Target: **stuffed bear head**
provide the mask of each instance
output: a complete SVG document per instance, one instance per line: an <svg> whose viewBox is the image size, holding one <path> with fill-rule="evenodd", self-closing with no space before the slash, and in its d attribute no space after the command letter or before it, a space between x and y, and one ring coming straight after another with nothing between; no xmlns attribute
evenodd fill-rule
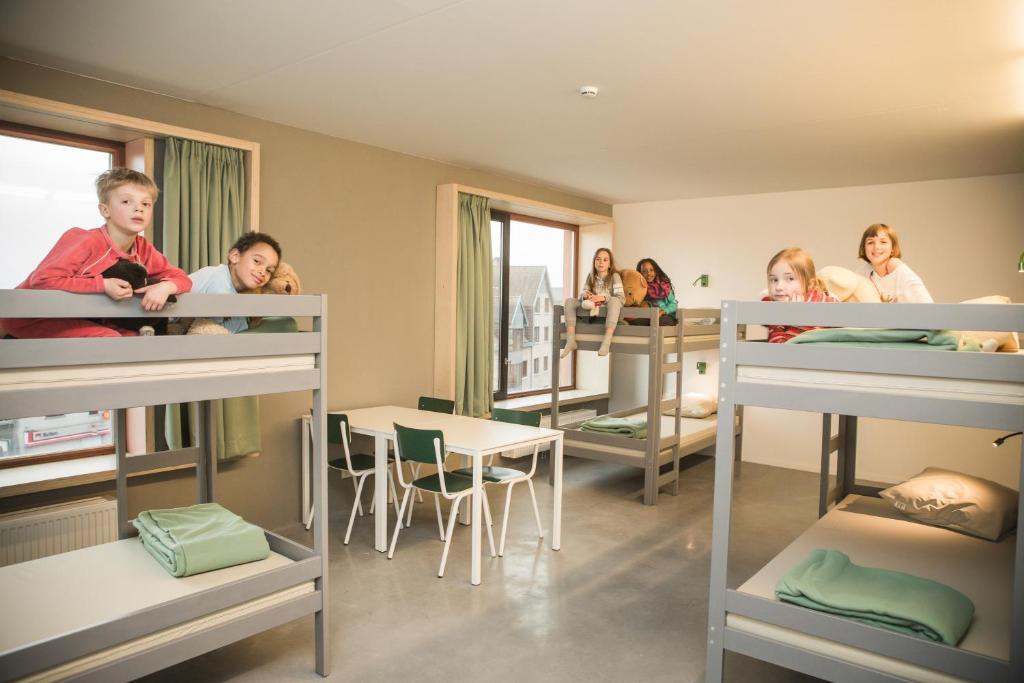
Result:
<svg viewBox="0 0 1024 683"><path fill-rule="evenodd" d="M629 269L620 270L620 276L622 281L625 294L625 300L624 305L627 307L637 307L644 306L644 302L647 292L647 284L646 280L642 274L635 270Z"/></svg>
<svg viewBox="0 0 1024 683"><path fill-rule="evenodd" d="M296 273L288 263L281 261L268 282L258 289L245 291L244 293L255 294L280 294L297 295L301 293L301 286L300 281Z"/></svg>
<svg viewBox="0 0 1024 683"><path fill-rule="evenodd" d="M881 298L877 288L868 278L842 267L836 266L827 266L817 270L817 274L832 295L845 302L881 303Z"/></svg>

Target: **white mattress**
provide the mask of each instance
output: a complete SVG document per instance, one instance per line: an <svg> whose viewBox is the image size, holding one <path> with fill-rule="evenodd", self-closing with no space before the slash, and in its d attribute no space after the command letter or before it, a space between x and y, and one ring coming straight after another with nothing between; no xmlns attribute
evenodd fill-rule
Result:
<svg viewBox="0 0 1024 683"><path fill-rule="evenodd" d="M0 568L0 603L3 607L3 618L0 622L0 655L33 643L101 623L292 563L291 559L272 552L266 559L184 578L171 577L145 550L138 539L126 539ZM28 681L58 680L134 654L314 591L313 581L305 583L148 635L64 664L24 679Z"/></svg>
<svg viewBox="0 0 1024 683"><path fill-rule="evenodd" d="M95 385L145 381L167 377L180 378L194 376L231 376L311 369L315 366L313 354L298 354L285 356L269 356L128 363L114 363L99 365L63 366L49 368L7 369L0 371L0 391L15 391L45 387Z"/></svg>
<svg viewBox="0 0 1024 683"><path fill-rule="evenodd" d="M909 521L884 500L851 495L817 522L739 588L739 592L774 599L774 587L780 577L818 548L834 548L846 553L855 564L878 567L914 574L949 585L968 596L976 606L974 618L959 648L1004 660L1009 656L1015 534L996 543L944 529ZM729 627L800 647L818 653L918 681L953 681L958 679L921 667L746 617L730 614L726 619Z"/></svg>
<svg viewBox="0 0 1024 683"><path fill-rule="evenodd" d="M852 391L875 390L897 395L967 400L1007 404L1024 405L1024 383L940 378L915 376L824 370L784 368L751 365L737 367L737 377L740 384L764 384L776 386L815 387Z"/></svg>

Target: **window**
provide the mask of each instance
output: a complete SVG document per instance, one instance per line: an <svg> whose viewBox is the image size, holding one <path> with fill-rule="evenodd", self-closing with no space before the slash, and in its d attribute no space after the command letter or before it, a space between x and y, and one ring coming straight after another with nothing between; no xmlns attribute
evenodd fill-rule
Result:
<svg viewBox="0 0 1024 683"><path fill-rule="evenodd" d="M551 388L550 374L541 375L541 358L545 359L543 368L549 369L551 330L554 324L552 300L559 301L576 289L575 275L578 226L491 210L491 228L494 283L494 377L495 399L501 400L512 396L545 392ZM574 380L575 354L561 366L560 388L572 388Z"/></svg>
<svg viewBox="0 0 1024 683"><path fill-rule="evenodd" d="M0 122L0 244L0 288L9 289L19 285L42 259L64 231L71 227L95 227L103 223L97 208L94 180L100 173L124 162L124 147L121 143L78 136ZM0 467L17 466L51 460L77 458L112 452L111 411L99 411L29 418L0 420Z"/></svg>

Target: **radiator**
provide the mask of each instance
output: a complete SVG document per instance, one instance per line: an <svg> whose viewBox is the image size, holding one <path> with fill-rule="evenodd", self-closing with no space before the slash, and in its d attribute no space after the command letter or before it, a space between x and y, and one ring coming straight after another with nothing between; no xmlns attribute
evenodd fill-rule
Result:
<svg viewBox="0 0 1024 683"><path fill-rule="evenodd" d="M575 409L577 410L559 411L559 421L560 425L564 425L582 421L596 416L598 412L594 409ZM518 448L511 451L503 452L502 457L515 459L533 455L533 446L530 447ZM541 427L550 427L550 415L545 415L541 417ZM548 446L542 444L541 449L541 454L549 450Z"/></svg>
<svg viewBox="0 0 1024 683"><path fill-rule="evenodd" d="M117 540L116 525L116 502L99 497L0 515L0 566L7 565Z"/></svg>

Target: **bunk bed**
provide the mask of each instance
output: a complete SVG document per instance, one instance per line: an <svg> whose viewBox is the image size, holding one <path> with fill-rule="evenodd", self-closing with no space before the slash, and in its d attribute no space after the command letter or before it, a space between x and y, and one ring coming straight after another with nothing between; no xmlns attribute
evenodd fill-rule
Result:
<svg viewBox="0 0 1024 683"><path fill-rule="evenodd" d="M610 353L648 356L648 399L646 405L608 413L609 417L646 416L647 438L582 431L579 422L559 424L559 401L560 354L566 339L563 306L555 306L555 321L561 321L553 338L551 427L564 431L564 454L644 469L643 503L647 505L656 505L660 489L670 485L673 496L678 493L679 463L681 458L714 445L718 428L718 417L713 414L704 418L682 417L683 352L716 349L720 342L719 309L678 309L676 325L658 325L660 309L627 307L622 310L622 317L646 319L649 325L618 325L613 336ZM602 322L588 325L582 317L578 320L576 336L578 350L598 350L606 330ZM742 414L732 421L737 454L741 449ZM667 399L663 396L666 375L675 375L675 396ZM735 333L742 335L742 328Z"/></svg>
<svg viewBox="0 0 1024 683"><path fill-rule="evenodd" d="M860 416L1014 431L1024 428L1024 353L970 353L932 350L741 342L721 349L719 415L726 419L743 405L822 413L818 522L736 589L727 586L734 464L730 434L720 428L717 442L706 682L722 681L724 651L729 650L829 680L1004 681L1024 681L1024 546L1018 529L1024 526L1024 505L1018 505L1017 529L993 542L911 519L877 496L882 488L857 481L857 422ZM973 621L958 646L929 641L780 601L774 593L778 580L817 548L843 551L856 565L893 570L936 581L964 593L974 604ZM943 304L790 304L728 301L722 304L723 338L730 337L741 324L779 324L806 326L1024 331L1024 306ZM833 415L838 415L838 434L832 435Z"/></svg>
<svg viewBox="0 0 1024 683"><path fill-rule="evenodd" d="M44 317L55 318L282 316L312 317L312 331L287 334L20 340L0 339L0 417L25 417L101 408L112 410L116 459L117 521L120 540L0 568L0 602L4 608L0 628L0 680L130 680L298 618L314 615L315 671L326 677L328 670L326 476L326 296L250 297L187 294L160 313L146 313L135 301L115 302L104 296L48 291L0 290L0 318ZM143 548L127 515L128 476L143 472L185 465L196 466L198 502L215 500L216 465L212 399L300 390L313 391L314 524L312 549L265 530L271 553L266 559L182 578L171 577ZM126 452L126 408L185 401L199 401L198 446L130 457Z"/></svg>

